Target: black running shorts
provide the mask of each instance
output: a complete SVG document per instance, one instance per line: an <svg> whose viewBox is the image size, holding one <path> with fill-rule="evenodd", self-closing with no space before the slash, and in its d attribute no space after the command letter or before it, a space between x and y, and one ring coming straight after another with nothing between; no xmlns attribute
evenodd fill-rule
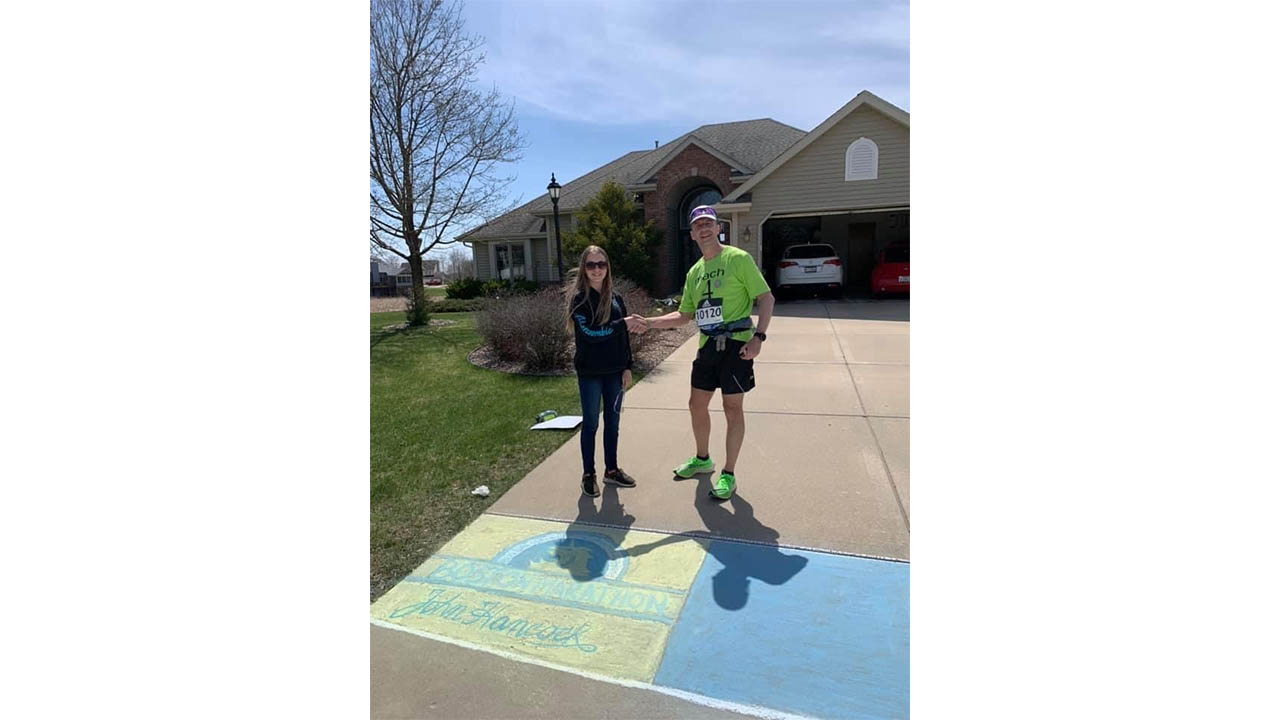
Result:
<svg viewBox="0 0 1280 720"><path fill-rule="evenodd" d="M691 384L693 388L709 391L719 388L723 395L737 394L748 392L755 387L753 361L741 358L739 353L745 343L730 339L726 340L724 352L716 352L716 338L709 338L704 346L700 349L692 367Z"/></svg>

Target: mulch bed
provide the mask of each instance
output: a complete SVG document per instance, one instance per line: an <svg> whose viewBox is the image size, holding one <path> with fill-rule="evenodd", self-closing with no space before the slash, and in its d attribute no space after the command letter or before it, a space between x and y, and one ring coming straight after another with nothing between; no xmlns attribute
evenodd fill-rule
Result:
<svg viewBox="0 0 1280 720"><path fill-rule="evenodd" d="M634 372L648 373L697 332L697 326L692 322L678 328L648 331L644 336L645 342L640 348L633 349ZM565 356L559 368L553 370L537 372L525 372L520 362L502 361L488 345L482 345L468 355L468 361L474 366L501 372L534 376L560 376L573 375L572 358L572 345Z"/></svg>

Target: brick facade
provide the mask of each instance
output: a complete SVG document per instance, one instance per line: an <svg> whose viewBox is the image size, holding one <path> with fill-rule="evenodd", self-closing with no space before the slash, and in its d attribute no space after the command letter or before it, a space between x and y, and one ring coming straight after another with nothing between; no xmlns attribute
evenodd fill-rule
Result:
<svg viewBox="0 0 1280 720"><path fill-rule="evenodd" d="M663 243L659 246L655 260L658 266L655 280L656 292L661 295L678 291L684 274L675 267L677 255L682 243L693 242L687 237L677 237L679 226L675 213L684 194L694 187L710 183L716 185L723 195L728 195L735 186L730 180L730 167L698 146L690 145L657 171L656 178L656 190L644 193L643 203L645 221L653 220L663 232Z"/></svg>

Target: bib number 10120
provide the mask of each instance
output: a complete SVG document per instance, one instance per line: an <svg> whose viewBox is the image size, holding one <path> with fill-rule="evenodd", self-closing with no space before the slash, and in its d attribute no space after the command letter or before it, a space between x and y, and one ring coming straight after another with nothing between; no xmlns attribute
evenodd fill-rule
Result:
<svg viewBox="0 0 1280 720"><path fill-rule="evenodd" d="M706 328L715 326L721 324L723 320L723 313L722 302L719 298L708 301L704 301L696 308L695 315L695 321L700 328Z"/></svg>

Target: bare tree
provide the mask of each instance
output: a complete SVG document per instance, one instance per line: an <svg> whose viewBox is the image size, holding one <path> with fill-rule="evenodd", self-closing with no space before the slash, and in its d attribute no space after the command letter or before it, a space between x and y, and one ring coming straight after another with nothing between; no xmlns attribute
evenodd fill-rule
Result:
<svg viewBox="0 0 1280 720"><path fill-rule="evenodd" d="M481 222L506 209L505 192L513 178L500 175L501 166L519 159L524 142L515 122L512 103L504 102L496 89L485 92L473 88L476 69L484 58L480 38L465 35L459 1L446 5L442 0L371 0L370 25L370 247L389 251L409 262L415 303L424 308L422 256L433 247L457 242L445 237L450 229L464 223ZM411 320L415 325L426 321L425 315Z"/></svg>
<svg viewBox="0 0 1280 720"><path fill-rule="evenodd" d="M388 250L375 246L371 246L371 259L390 265L396 268L400 267L402 261L402 257Z"/></svg>
<svg viewBox="0 0 1280 720"><path fill-rule="evenodd" d="M463 278L475 276L474 260L471 254L461 247L454 247L449 252L444 263L446 279L451 283Z"/></svg>

